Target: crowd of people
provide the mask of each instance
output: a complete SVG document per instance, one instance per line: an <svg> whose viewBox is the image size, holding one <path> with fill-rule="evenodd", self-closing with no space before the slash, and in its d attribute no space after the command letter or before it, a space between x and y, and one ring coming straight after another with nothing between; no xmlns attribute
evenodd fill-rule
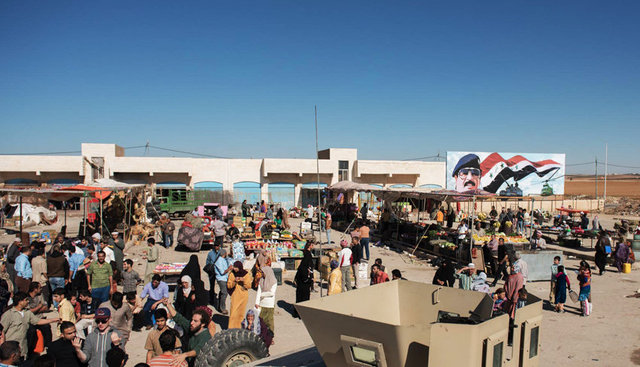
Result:
<svg viewBox="0 0 640 367"><path fill-rule="evenodd" d="M136 366L186 366L192 362L205 343L215 335L214 312L228 317L227 329L242 328L257 334L268 347L274 343L276 299L278 284L268 251L256 251L255 266L245 269L245 248L236 236L225 245L226 223L216 212L213 224L215 240L202 268L196 255L192 255L181 273L173 296L169 291L169 285L154 270L159 262L159 246L154 237L148 237L143 257L146 261L145 274L136 273L132 259L126 258L124 241L117 231L104 238L98 234L80 238L68 238L59 234L51 245L38 241L23 244L19 237L5 249L0 267L0 362L6 365L27 365L122 366L127 362L127 346L133 333L149 329L145 345L146 361ZM461 289L486 293L493 297L495 314L505 313L513 318L517 309L527 304L527 263L506 245L503 239L494 237L482 246L486 262L485 271L478 271L474 262L460 268L446 258L438 262L432 284L451 287L457 283ZM404 279L399 269L394 269L388 274L380 258L371 261L370 237L372 225L365 209L354 222L349 240L341 240L337 257L329 262L328 296L371 285ZM567 294L579 302L582 316L591 315L591 266L584 260L576 272L580 291L574 295L571 289L571 279L559 256L550 266L550 289L549 300L557 312L565 312ZM629 242L621 241L612 249L614 240L602 230L596 245L596 266L602 276L610 255L619 271L633 260ZM315 285L313 252L316 241L308 240L294 278L297 303L309 300ZM277 225L285 228L288 214L263 203L258 206L241 205L242 214L249 214L257 210L279 221ZM312 219L315 213L319 225L330 243L331 214L325 208L310 208L302 213ZM174 224L163 214L158 222L163 246L173 247ZM540 233L535 233L530 244L531 249L546 248ZM462 220L460 227L465 235L482 230L478 226L470 230ZM520 221L519 215L505 212L502 221ZM249 289L256 291L255 304L249 304ZM448 218L442 210L435 215L438 223ZM208 277L209 289L205 289L203 276ZM43 317L52 311L56 317Z"/></svg>
<svg viewBox="0 0 640 367"><path fill-rule="evenodd" d="M244 328L258 334L269 347L273 340L275 296L277 283L270 259L265 252L259 254L254 268L250 271L243 269L243 262L235 260L218 241L208 255L204 270L212 285L208 292L201 278L202 270L196 255L192 255L180 275L180 281L171 297L168 284L154 270L159 260L158 245L153 237L148 238L144 257L148 263L143 277L133 269L133 260L125 257L123 240L119 233L113 232L107 239L95 234L86 238L66 238L60 234L51 245L40 241L23 244L18 236L3 253L0 272L0 365L121 367L127 362L127 345L133 332L149 329L145 345L146 361L135 366L185 366L193 361L198 352L216 332L211 305L222 314L229 314L228 328ZM249 288L257 291L256 304L247 310ZM168 223L161 218L162 233L166 235ZM226 294L230 296L230 309L226 310ZM164 236L165 246L171 246L171 241ZM46 318L42 316L52 312L57 316Z"/></svg>

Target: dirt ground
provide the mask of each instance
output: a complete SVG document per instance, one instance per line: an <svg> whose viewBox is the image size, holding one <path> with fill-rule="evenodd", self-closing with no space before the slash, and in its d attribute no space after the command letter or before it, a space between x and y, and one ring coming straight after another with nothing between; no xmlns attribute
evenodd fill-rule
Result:
<svg viewBox="0 0 640 367"><path fill-rule="evenodd" d="M560 314L547 310L543 312L543 325L541 335L541 366L559 365L568 366L621 366L640 365L640 323L635 322L640 310L640 298L624 298L640 288L640 271L636 270L628 274L617 274L611 266L602 277L595 275L592 281L593 314L589 317L579 317L577 304L568 304L568 313ZM295 299L295 289L292 285L293 271L283 273L284 284L278 287L275 315L275 344L269 349L272 356L310 345L312 341L301 320L293 318L290 313ZM384 248L373 246L371 258L381 257L388 272L396 268L401 270L404 277L412 281L431 283L435 269L425 262ZM130 357L127 366L144 361L146 352L143 348L148 331L133 332L126 349ZM191 254L160 248L160 261L186 262ZM126 257L134 260L136 269L142 276L144 272L144 261L141 257L142 246L126 248ZM527 284L527 289L540 298L548 299L549 282L535 282ZM226 327L227 317L215 313L214 320L218 329ZM565 263L571 271L577 269L578 259L565 259ZM78 217L69 216L69 228L77 228ZM8 244L13 236L4 235L0 237L0 244ZM198 254L200 265L204 264L207 253L203 251ZM576 274L570 271L570 281L577 287ZM337 232L332 230L332 240L338 243L340 238ZM255 292L251 290L249 305L254 304ZM601 217L601 222L608 227L609 219ZM37 227L29 230L41 231L50 227ZM320 297L320 292L313 292L312 298ZM292 220L293 225L297 224L297 220ZM51 227L60 227L60 223Z"/></svg>
<svg viewBox="0 0 640 367"><path fill-rule="evenodd" d="M616 175L607 177L607 197L621 197L640 198L640 177L631 175ZM594 178L580 177L572 178L568 176L565 180L565 195L580 195L595 196L596 191ZM604 182L603 177L599 177L598 182L598 196L601 197L604 195Z"/></svg>

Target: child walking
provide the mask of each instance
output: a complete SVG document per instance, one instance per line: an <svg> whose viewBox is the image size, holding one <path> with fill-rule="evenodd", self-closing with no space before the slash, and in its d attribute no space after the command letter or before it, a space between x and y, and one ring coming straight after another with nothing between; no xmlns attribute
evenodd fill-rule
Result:
<svg viewBox="0 0 640 367"><path fill-rule="evenodd" d="M555 256L553 262L551 266L551 275L550 286L549 301L551 304L555 304L555 299L554 301L555 295L556 276L558 273L558 266L560 265L561 261L561 257L559 256Z"/></svg>
<svg viewBox="0 0 640 367"><path fill-rule="evenodd" d="M564 306L566 302L566 294L567 290L571 290L570 286L570 282L568 277L565 273L564 266L560 265L558 267L558 272L556 276L555 289L555 308L556 312L560 312L565 313Z"/></svg>
<svg viewBox="0 0 640 367"><path fill-rule="evenodd" d="M591 284L591 271L589 266L582 265L579 270L578 279L580 287L579 300L582 312L582 316L589 316L591 312L590 292Z"/></svg>

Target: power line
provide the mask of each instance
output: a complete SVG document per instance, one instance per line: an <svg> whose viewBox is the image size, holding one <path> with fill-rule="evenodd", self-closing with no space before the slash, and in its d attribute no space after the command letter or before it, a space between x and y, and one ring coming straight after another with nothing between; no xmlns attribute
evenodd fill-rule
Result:
<svg viewBox="0 0 640 367"><path fill-rule="evenodd" d="M160 150L167 151L184 154L199 156L205 157L218 158L228 158L226 157L218 156L200 153L191 152L178 150L174 149L159 147L151 145L147 145L151 148L157 149Z"/></svg>
<svg viewBox="0 0 640 367"><path fill-rule="evenodd" d="M568 167L571 166L575 166L588 165L593 164L596 162L594 161L590 162L581 163L571 164L566 164L564 165Z"/></svg>
<svg viewBox="0 0 640 367"><path fill-rule="evenodd" d="M81 153L81 151L68 151L64 152L37 152L17 153L6 153L3 155L49 155L66 154L70 154Z"/></svg>
<svg viewBox="0 0 640 367"><path fill-rule="evenodd" d="M422 157L414 158L403 159L403 161L421 160L437 158L438 159L444 159L446 158L439 155L435 155L435 156Z"/></svg>
<svg viewBox="0 0 640 367"><path fill-rule="evenodd" d="M640 169L640 166L634 166L618 165L609 163L606 165L610 166L624 168L629 168Z"/></svg>

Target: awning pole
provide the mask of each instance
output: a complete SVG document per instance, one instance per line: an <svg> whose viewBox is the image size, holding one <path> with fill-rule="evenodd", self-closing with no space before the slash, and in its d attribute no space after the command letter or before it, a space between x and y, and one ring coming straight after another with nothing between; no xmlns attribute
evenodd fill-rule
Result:
<svg viewBox="0 0 640 367"><path fill-rule="evenodd" d="M100 205L100 231L101 239L103 236L103 206L102 195L102 191L99 191L99 193L100 199L99 197Z"/></svg>
<svg viewBox="0 0 640 367"><path fill-rule="evenodd" d="M19 197L20 209L20 238L22 241L23 225L23 220L24 222L23 213L23 197L21 196ZM26 243L25 245L27 245Z"/></svg>
<svg viewBox="0 0 640 367"><path fill-rule="evenodd" d="M85 191L83 194L84 203L83 208L83 237L86 237L86 233L87 219L86 215L87 213L87 196Z"/></svg>

